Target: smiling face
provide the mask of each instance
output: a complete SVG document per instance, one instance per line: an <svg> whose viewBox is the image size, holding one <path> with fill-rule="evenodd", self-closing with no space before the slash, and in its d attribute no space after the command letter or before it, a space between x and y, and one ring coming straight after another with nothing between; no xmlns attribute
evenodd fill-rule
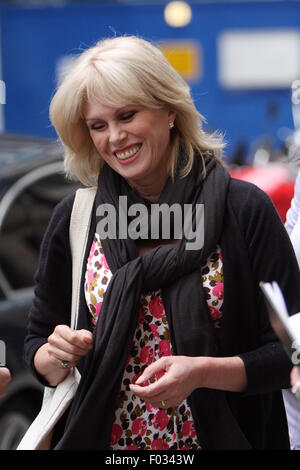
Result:
<svg viewBox="0 0 300 470"><path fill-rule="evenodd" d="M94 102L87 102L84 107L84 117L92 140L98 152L108 165L128 181L131 186L143 196L154 195L159 196L168 176L168 163L170 155L170 129L169 124L175 120L175 113L163 108L157 109L147 108L142 106L130 105L117 109Z"/></svg>

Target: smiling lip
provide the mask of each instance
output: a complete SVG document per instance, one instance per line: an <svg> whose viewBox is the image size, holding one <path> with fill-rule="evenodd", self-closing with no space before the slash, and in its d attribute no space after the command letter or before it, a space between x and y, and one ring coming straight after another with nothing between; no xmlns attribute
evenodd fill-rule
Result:
<svg viewBox="0 0 300 470"><path fill-rule="evenodd" d="M119 150L114 151L114 155L118 160L120 164L128 164L135 160L139 155L142 144L135 144L130 146L129 146Z"/></svg>

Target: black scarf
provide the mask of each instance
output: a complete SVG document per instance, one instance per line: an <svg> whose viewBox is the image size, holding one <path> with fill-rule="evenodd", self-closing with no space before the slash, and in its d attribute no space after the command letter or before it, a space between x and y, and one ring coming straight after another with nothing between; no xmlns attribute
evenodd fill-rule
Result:
<svg viewBox="0 0 300 470"><path fill-rule="evenodd" d="M126 361L128 357L137 323L141 293L161 289L169 326L174 354L192 356L214 356L218 354L214 329L202 286L201 267L219 242L221 238L229 177L228 171L211 156L205 156L206 175L203 180L201 158L196 155L192 171L184 178L168 179L159 199L158 204L167 203L170 207L173 203L188 204L204 204L204 243L202 248L197 250L187 250L185 236L175 245L161 245L139 257L135 242L130 239L103 239L102 244L105 256L113 275L105 295L94 336L93 348L85 359L85 366L77 393L72 403L64 434L55 449L108 449L115 408ZM196 389L188 399L191 407L198 437L203 448L212 449L247 449L249 445L227 405L225 392L207 389ZM128 207L138 202L146 203L132 191L127 182L105 164L99 177L95 208L102 204L112 204L118 211L119 195L127 196Z"/></svg>

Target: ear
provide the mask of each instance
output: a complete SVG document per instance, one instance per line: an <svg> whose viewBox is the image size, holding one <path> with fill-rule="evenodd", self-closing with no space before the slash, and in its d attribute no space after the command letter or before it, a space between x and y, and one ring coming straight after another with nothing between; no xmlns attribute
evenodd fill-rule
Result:
<svg viewBox="0 0 300 470"><path fill-rule="evenodd" d="M172 110L169 110L168 114L168 118L169 122L173 122L175 120L176 116L176 112Z"/></svg>

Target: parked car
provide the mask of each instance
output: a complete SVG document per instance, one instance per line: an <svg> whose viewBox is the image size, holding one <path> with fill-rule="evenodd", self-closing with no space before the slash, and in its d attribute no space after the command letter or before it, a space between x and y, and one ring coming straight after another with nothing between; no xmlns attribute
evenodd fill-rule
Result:
<svg viewBox="0 0 300 470"><path fill-rule="evenodd" d="M254 184L264 191L269 195L279 214L284 224L286 218L286 214L290 206L294 194L295 176L291 170L289 163L277 162L268 162L268 163L260 165L238 167L230 171L232 177L250 182Z"/></svg>
<svg viewBox="0 0 300 470"><path fill-rule="evenodd" d="M34 290L34 275L38 263L40 244L54 207L61 199L77 189L79 184L66 181L63 171L62 148L56 141L17 136L0 135L0 340L4 341L6 348L6 362L12 376L6 395L0 399L0 450L14 450L30 424L40 409L43 391L42 387L26 366L23 357L24 338L26 333L27 317Z"/></svg>

